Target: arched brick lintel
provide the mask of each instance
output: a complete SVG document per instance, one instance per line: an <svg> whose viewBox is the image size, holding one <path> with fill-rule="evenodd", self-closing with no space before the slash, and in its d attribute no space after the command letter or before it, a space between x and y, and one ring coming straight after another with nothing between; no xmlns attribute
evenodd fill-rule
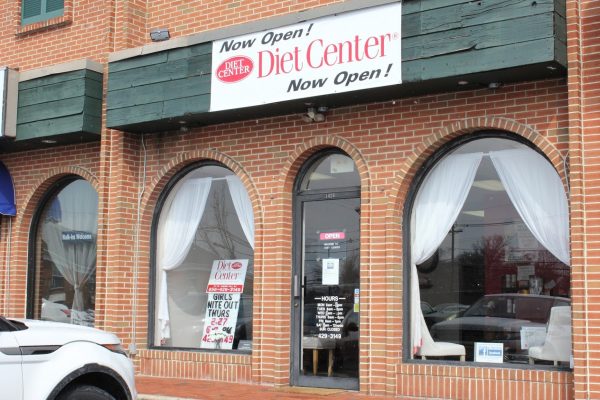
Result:
<svg viewBox="0 0 600 400"><path fill-rule="evenodd" d="M357 147L349 141L338 136L332 135L322 135L314 138L298 145L283 164L279 186L283 192L291 195L293 191L293 185L299 170L309 157L318 152L330 148L337 148L345 152L354 162L358 170L361 181L361 202L363 203L369 198L370 176L366 161L363 155Z"/></svg>
<svg viewBox="0 0 600 400"><path fill-rule="evenodd" d="M568 190L566 165L564 157L554 145L543 135L531 127L509 118L493 117L482 117L456 121L442 128L425 138L420 144L416 146L413 152L406 160L398 172L394 182L392 193L394 208L389 211L394 213L403 208L407 193L418 170L430 156L442 146L452 140L461 136L479 131L496 130L515 134L527 140L537 147L550 161L562 180L566 191Z"/></svg>
<svg viewBox="0 0 600 400"><path fill-rule="evenodd" d="M240 178L246 189L253 205L256 226L259 225L261 213L261 204L256 187L249 175L240 163L225 154L215 150L209 149L205 149L191 152L184 152L180 153L166 163L152 180L147 189L147 194L142 202L142 207L144 218L151 220L154 209L160 195L171 178L183 168L191 164L202 161L215 161L220 163L230 169Z"/></svg>
<svg viewBox="0 0 600 400"><path fill-rule="evenodd" d="M45 194L56 182L65 177L70 176L78 176L90 183L98 194L100 190L100 184L99 180L95 174L86 168L78 166L68 166L64 167L56 168L51 169L32 186L33 188L26 196L22 206L18 211L15 225L15 229L18 234L23 234L28 235L27 231L31 224L33 216L41 200Z"/></svg>

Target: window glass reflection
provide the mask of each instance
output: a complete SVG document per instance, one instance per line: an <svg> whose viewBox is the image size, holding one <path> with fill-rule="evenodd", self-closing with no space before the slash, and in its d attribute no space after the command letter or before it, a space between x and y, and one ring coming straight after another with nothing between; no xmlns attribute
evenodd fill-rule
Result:
<svg viewBox="0 0 600 400"><path fill-rule="evenodd" d="M541 328L536 340L544 340L546 327L553 307L570 306L570 268L558 259L536 239L515 207L488 153L510 149L523 149L533 154L534 150L514 141L503 139L481 139L469 143L457 149L453 154L463 154L482 151L483 155L465 202L442 243L429 259L417 266L421 306L426 325L435 341L451 342L465 345L468 361L476 361L475 343L501 343L503 363L528 363L530 343L521 340L522 329ZM570 331L570 325L563 328Z"/></svg>
<svg viewBox="0 0 600 400"><path fill-rule="evenodd" d="M155 280L156 296L154 345L166 347L215 349L222 350L252 350L253 258L254 227L251 203L243 184L230 170L219 166L203 166L192 171L177 182L163 203L157 229L156 272ZM221 287L211 292L218 279L231 279L235 273L240 278L234 283L240 287Z"/></svg>
<svg viewBox="0 0 600 400"><path fill-rule="evenodd" d="M92 186L85 180L75 180L51 197L45 207L40 220L36 241L38 258L36 263L33 318L90 326L94 326L95 314L97 224L98 196Z"/></svg>
<svg viewBox="0 0 600 400"><path fill-rule="evenodd" d="M352 159L346 155L336 153L323 157L312 164L301 184L301 190L335 189L338 188L352 188L360 186L360 178L358 172Z"/></svg>

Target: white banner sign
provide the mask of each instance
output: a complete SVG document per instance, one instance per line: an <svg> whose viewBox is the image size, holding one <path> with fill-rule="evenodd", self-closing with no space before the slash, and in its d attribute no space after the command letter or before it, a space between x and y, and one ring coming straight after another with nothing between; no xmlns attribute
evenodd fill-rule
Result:
<svg viewBox="0 0 600 400"><path fill-rule="evenodd" d="M204 327L201 342L201 348L232 349L240 302L241 295L243 291L248 262L247 260L217 260L213 262L211 273L207 287L208 298L204 322Z"/></svg>
<svg viewBox="0 0 600 400"><path fill-rule="evenodd" d="M321 18L285 27L213 42L211 89L211 111L240 108L282 101L398 84L401 84L401 2Z"/></svg>
<svg viewBox="0 0 600 400"><path fill-rule="evenodd" d="M201 348L218 349L232 349L240 302L240 294L230 293L209 293L208 298L203 331L201 342Z"/></svg>

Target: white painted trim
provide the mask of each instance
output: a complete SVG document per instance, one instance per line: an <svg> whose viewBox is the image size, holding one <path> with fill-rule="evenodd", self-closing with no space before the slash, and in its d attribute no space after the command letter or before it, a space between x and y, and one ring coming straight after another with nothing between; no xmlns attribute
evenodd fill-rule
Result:
<svg viewBox="0 0 600 400"><path fill-rule="evenodd" d="M86 59L82 59L64 63L27 71L21 72L19 80L21 82L46 76L63 73L75 71L77 70L88 69L102 74L104 69L104 65L96 61Z"/></svg>
<svg viewBox="0 0 600 400"><path fill-rule="evenodd" d="M18 99L18 87L19 71L5 67L1 67L2 74L0 74L0 78L2 81L0 87L1 92L0 95L0 137L6 137L15 138L16 136L17 113Z"/></svg>

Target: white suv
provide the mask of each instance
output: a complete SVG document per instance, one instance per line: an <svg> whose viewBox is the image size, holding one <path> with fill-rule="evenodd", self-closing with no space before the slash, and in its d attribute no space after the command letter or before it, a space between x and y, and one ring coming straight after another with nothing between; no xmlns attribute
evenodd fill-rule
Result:
<svg viewBox="0 0 600 400"><path fill-rule="evenodd" d="M131 400L136 398L133 364L122 348L119 339L113 334L92 328L61 323L32 320L6 319L0 316L0 400Z"/></svg>

